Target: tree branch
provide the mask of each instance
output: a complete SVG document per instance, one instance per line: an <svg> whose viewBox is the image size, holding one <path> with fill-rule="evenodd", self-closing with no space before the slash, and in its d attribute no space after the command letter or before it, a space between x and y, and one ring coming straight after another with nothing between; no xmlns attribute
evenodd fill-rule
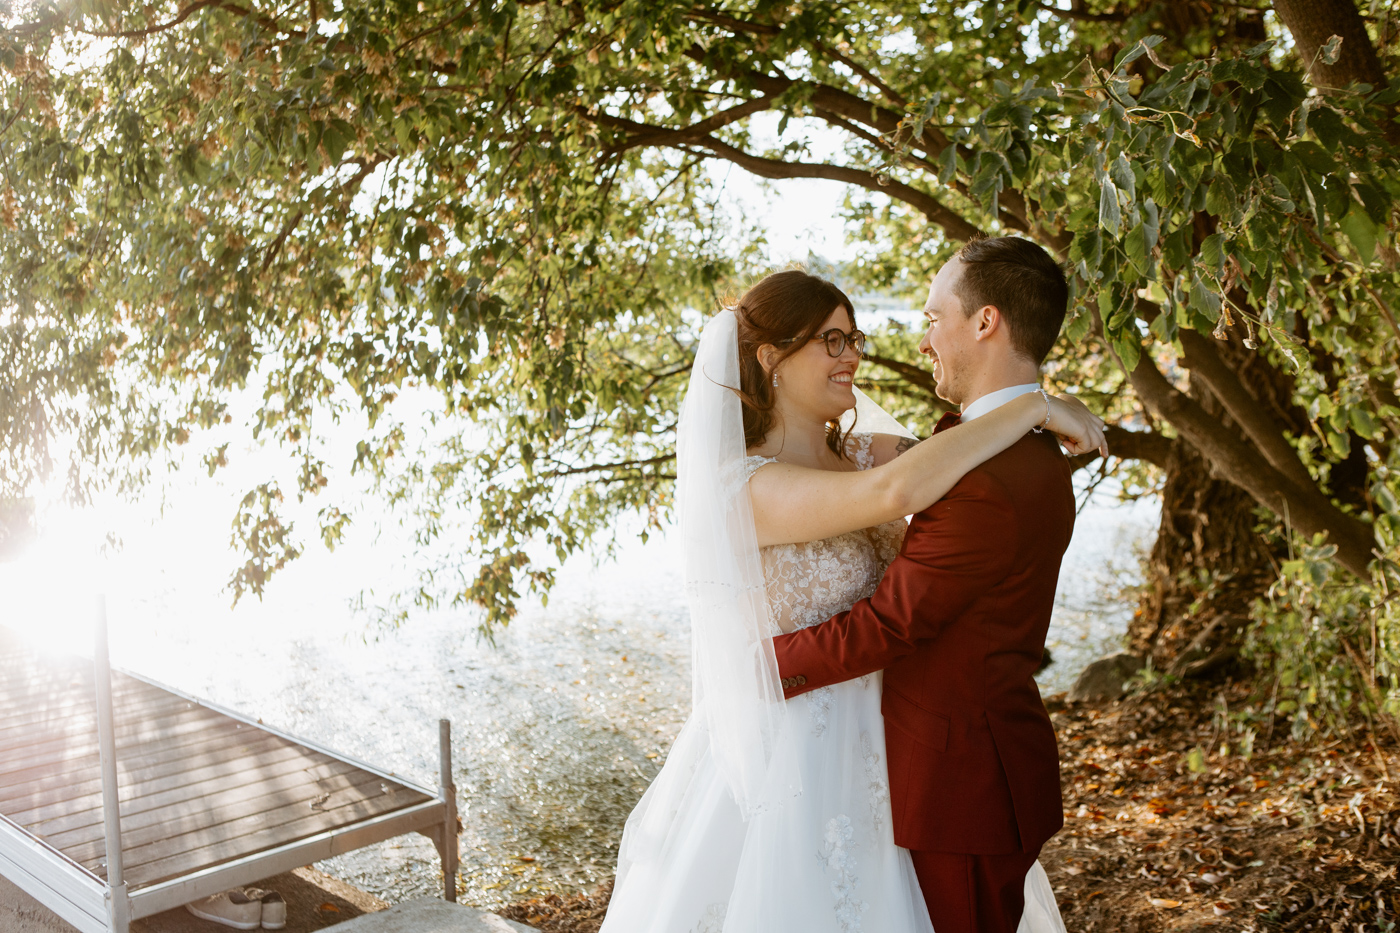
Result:
<svg viewBox="0 0 1400 933"><path fill-rule="evenodd" d="M623 145L611 147L605 151L607 155L615 155L632 148L662 144L670 145L676 139L701 140L720 128L759 112L769 109L773 101L771 97L764 95L715 114L688 127L677 129L653 126L606 115L595 117L582 108L578 110L588 119L607 125L609 120L621 121L627 124L628 135Z"/></svg>
<svg viewBox="0 0 1400 933"><path fill-rule="evenodd" d="M1104 429L1110 455L1126 460L1142 460L1165 469L1175 441L1163 435L1150 431L1133 431L1114 425L1106 425ZM1073 470L1078 470L1095 462L1100 458L1100 453L1096 450L1069 459Z"/></svg>
<svg viewBox="0 0 1400 933"><path fill-rule="evenodd" d="M832 48L821 42L815 42L814 47L829 57L835 59L848 67L857 75L877 89L896 106L907 107L907 100L900 94L884 82L871 71L837 50Z"/></svg>
<svg viewBox="0 0 1400 933"><path fill-rule="evenodd" d="M1337 560L1347 569L1365 580L1375 543L1370 525L1338 509L1313 485L1300 489L1291 479L1273 467L1257 450L1243 442L1219 421L1206 413L1197 402L1174 387L1160 372L1147 354L1142 355L1130 378L1138 397L1155 415L1172 423L1184 440L1200 451L1218 475L1244 490L1259 503L1308 536L1326 532L1329 541L1337 547Z"/></svg>
<svg viewBox="0 0 1400 933"><path fill-rule="evenodd" d="M980 234L978 228L927 193L901 182L891 181L883 186L869 171L824 163L793 162L756 156L707 135L692 133L689 128L676 130L636 122L607 114L592 116L580 111L599 124L631 134L644 135L647 144L668 146L690 152L698 148L707 152L713 157L729 161L760 177L775 179L816 178L842 182L882 193L909 204L924 213L929 220L941 227L949 237L958 240L967 240Z"/></svg>
<svg viewBox="0 0 1400 933"><path fill-rule="evenodd" d="M550 472L547 476L558 477L588 473L632 469L669 462L675 460L675 454L671 453L648 459L624 461L614 463L589 465L558 469Z"/></svg>
<svg viewBox="0 0 1400 933"><path fill-rule="evenodd" d="M1281 431L1218 353L1210 340L1192 329L1182 328L1178 334L1185 353L1181 363L1199 377L1220 401L1230 415L1273 467L1303 489L1314 486L1315 482Z"/></svg>
<svg viewBox="0 0 1400 933"><path fill-rule="evenodd" d="M936 382L929 372L916 365L907 363L866 352L861 359L865 361L880 366L896 374L909 383L925 391L930 396L936 398Z"/></svg>

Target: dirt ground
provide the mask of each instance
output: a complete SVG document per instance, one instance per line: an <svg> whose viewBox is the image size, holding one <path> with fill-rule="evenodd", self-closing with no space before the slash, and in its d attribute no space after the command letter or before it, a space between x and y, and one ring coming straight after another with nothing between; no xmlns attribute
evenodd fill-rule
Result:
<svg viewBox="0 0 1400 933"><path fill-rule="evenodd" d="M283 933L310 933L363 914L386 909L389 905L382 900L312 868L304 867L250 885L281 893L287 904L287 925ZM181 907L132 923L132 933L228 933L228 927L198 918Z"/></svg>
<svg viewBox="0 0 1400 933"><path fill-rule="evenodd" d="M1321 746L1301 747L1286 740L1287 724L1246 723L1231 714L1247 705L1247 689L1237 686L1165 691L1099 708L1066 705L1061 696L1046 699L1060 739L1066 826L1041 852L1068 928L1076 933L1186 931L1328 931L1332 933L1394 933L1400 900L1400 795L1400 755L1391 741L1377 749L1363 725L1351 738ZM585 895L537 899L509 906L501 914L552 933L594 933L602 923L611 883Z"/></svg>

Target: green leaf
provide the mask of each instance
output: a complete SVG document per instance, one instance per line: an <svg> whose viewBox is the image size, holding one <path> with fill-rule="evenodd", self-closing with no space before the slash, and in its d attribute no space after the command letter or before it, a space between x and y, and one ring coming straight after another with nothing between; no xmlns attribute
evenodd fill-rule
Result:
<svg viewBox="0 0 1400 933"><path fill-rule="evenodd" d="M1222 233L1216 233L1207 237L1202 243L1200 249L1200 258L1218 278L1223 274L1226 255L1226 236Z"/></svg>
<svg viewBox="0 0 1400 933"><path fill-rule="evenodd" d="M1157 336L1165 343L1171 343L1177 339L1178 327L1175 315L1165 310L1154 318L1149 327L1149 331Z"/></svg>
<svg viewBox="0 0 1400 933"><path fill-rule="evenodd" d="M1112 343L1125 372L1131 374L1138 364L1141 354L1141 344L1135 332L1131 330L1113 339Z"/></svg>
<svg viewBox="0 0 1400 933"><path fill-rule="evenodd" d="M1340 219L1339 225L1354 247L1364 263L1368 264L1374 259L1377 242L1377 231L1375 225L1363 208L1353 203L1347 214Z"/></svg>
<svg viewBox="0 0 1400 933"><path fill-rule="evenodd" d="M1341 47L1343 39L1338 35L1332 35L1320 50L1318 54L1324 64L1333 65L1339 60Z"/></svg>
<svg viewBox="0 0 1400 933"><path fill-rule="evenodd" d="M1136 193L1136 184L1133 170L1131 165L1124 155L1120 153L1116 159L1110 164L1109 174L1116 186L1125 193L1130 201L1135 199Z"/></svg>
<svg viewBox="0 0 1400 933"><path fill-rule="evenodd" d="M1147 53L1149 49L1154 48L1164 40L1164 36L1152 35L1141 40L1120 55L1112 70L1117 71L1127 64Z"/></svg>
<svg viewBox="0 0 1400 933"><path fill-rule="evenodd" d="M342 134L341 130L333 124L328 124L321 136L321 144L324 148L329 162L333 166L338 165L349 143L354 137Z"/></svg>
<svg viewBox="0 0 1400 933"><path fill-rule="evenodd" d="M1070 320L1066 329L1066 338L1072 346L1081 343L1087 335L1092 325L1092 316L1081 305Z"/></svg>
<svg viewBox="0 0 1400 933"><path fill-rule="evenodd" d="M1210 184L1206 197L1206 209L1211 213L1228 221L1235 214L1237 195L1235 187L1228 175L1218 173Z"/></svg>
<svg viewBox="0 0 1400 933"><path fill-rule="evenodd" d="M1194 275L1190 292L1190 306L1213 322L1218 319L1222 304L1220 295L1205 284L1199 275Z"/></svg>
<svg viewBox="0 0 1400 933"><path fill-rule="evenodd" d="M1122 223L1122 215L1118 197L1118 190L1112 179L1106 176L1101 183L1099 214L1099 225L1112 234L1116 235Z"/></svg>
<svg viewBox="0 0 1400 933"><path fill-rule="evenodd" d="M958 158L956 145L949 144L939 156L939 164L940 168L938 176L940 183L947 185L955 176Z"/></svg>
<svg viewBox="0 0 1400 933"><path fill-rule="evenodd" d="M1353 431L1361 437L1367 439L1375 439L1377 432L1377 425L1371 413L1365 408L1358 406L1353 406L1349 412L1351 426Z"/></svg>

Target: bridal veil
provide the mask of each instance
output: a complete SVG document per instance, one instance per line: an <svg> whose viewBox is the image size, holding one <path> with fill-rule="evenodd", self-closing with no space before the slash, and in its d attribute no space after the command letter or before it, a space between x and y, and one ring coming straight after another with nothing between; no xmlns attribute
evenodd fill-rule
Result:
<svg viewBox="0 0 1400 933"><path fill-rule="evenodd" d="M739 390L738 325L735 312L726 309L713 316L702 332L680 418L677 442L679 525L684 556L686 594L692 623L693 710L704 718L715 764L746 818L800 792L800 779L790 757L777 754L787 715L772 642L776 629L769 616L762 566L744 468L747 454Z"/></svg>

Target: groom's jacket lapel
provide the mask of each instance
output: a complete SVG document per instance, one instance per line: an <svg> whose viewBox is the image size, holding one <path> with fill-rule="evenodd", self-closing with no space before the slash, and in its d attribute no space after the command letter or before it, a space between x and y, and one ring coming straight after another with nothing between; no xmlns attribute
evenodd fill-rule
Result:
<svg viewBox="0 0 1400 933"><path fill-rule="evenodd" d="M1073 528L1074 504L1068 464L1050 435L1030 435L967 475L941 500L913 518L902 549L873 596L828 622L774 640L784 683L806 678L802 686L787 690L788 696L883 669L888 761L896 843L910 849L985 854L1035 850L1062 825L1056 742L1032 676L1042 657L1060 563ZM951 426L947 415L938 428Z"/></svg>

